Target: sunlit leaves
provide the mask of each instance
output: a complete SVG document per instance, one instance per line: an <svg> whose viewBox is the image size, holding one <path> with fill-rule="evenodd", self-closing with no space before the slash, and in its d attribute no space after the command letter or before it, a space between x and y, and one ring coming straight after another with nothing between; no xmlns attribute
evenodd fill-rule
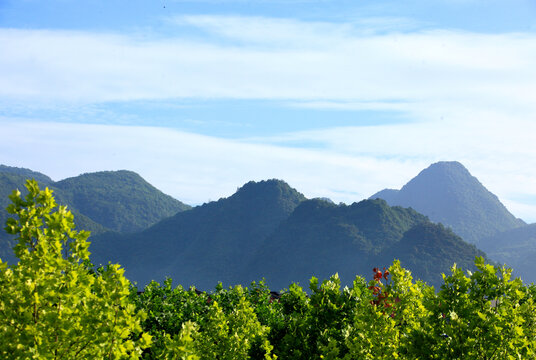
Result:
<svg viewBox="0 0 536 360"><path fill-rule="evenodd" d="M7 211L15 217L8 220L5 231L18 237L14 251L19 260L18 264L9 267L0 261L0 351L0 358L19 359L37 358L42 359L110 359L139 358L143 349L151 344L151 336L142 333L140 322L144 317L144 312L138 312L129 299L129 282L123 277L123 270L116 265L110 265L94 273L89 265L88 233L75 231L73 215L64 207L58 208L50 190L40 190L35 181L27 181L28 194L22 199L20 192L14 191L10 198L12 202Z"/></svg>

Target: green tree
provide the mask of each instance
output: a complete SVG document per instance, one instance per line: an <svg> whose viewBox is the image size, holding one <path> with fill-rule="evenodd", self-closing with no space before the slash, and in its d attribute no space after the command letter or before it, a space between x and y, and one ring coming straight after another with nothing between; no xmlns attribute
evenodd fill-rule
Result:
<svg viewBox="0 0 536 360"><path fill-rule="evenodd" d="M6 210L17 218L9 218L5 230L18 238L14 249L15 255L19 260L18 264L9 266L0 259L0 351L0 359L108 359L139 358L143 349L151 344L151 336L141 333L142 312L136 312L135 306L129 300L129 282L123 275L124 270L117 265L110 265L95 272L90 264L87 238L90 233L83 231L75 231L72 214L63 206L58 207L50 189L40 190L36 180L27 180L26 185L28 193L24 198L17 189L10 196L12 203Z"/></svg>
<svg viewBox="0 0 536 360"><path fill-rule="evenodd" d="M459 268L453 265L451 275L444 275L444 284L437 294L432 292L427 294L424 303L431 315L423 319L423 327L414 333L414 346L411 352L414 358L445 359L536 359L536 342L535 331L536 317L532 289L524 286L519 278L511 279L511 269L485 264L484 258L477 258L475 264L478 270L467 275Z"/></svg>

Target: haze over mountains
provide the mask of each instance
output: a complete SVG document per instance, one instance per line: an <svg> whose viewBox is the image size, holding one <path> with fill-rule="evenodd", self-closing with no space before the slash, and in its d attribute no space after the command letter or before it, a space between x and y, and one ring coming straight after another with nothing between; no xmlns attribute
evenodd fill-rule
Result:
<svg viewBox="0 0 536 360"><path fill-rule="evenodd" d="M511 236L508 230L525 228L530 235L532 227L517 219L458 162L440 162L424 170L400 190L383 190L366 200L350 205L336 205L324 199L308 199L280 179L246 183L233 196L192 208L160 192L134 173L126 171L94 173L54 182L45 175L30 170L0 166L0 204L4 209L8 204L7 195L15 188L21 188L26 177L38 178L42 186L48 186L54 190L58 203L66 204L74 211L78 227L93 230L90 249L93 263L117 262L126 267L126 276L142 285L153 279L161 282L167 275L185 286L193 285L202 289L212 289L219 280L226 285L245 283L265 277L273 289L278 290L296 281L306 285L311 276L325 278L337 272L345 283L351 282L356 274L368 276L374 266L384 267L397 258L418 277L434 285L441 281L440 272L447 272L454 262L470 270L475 256L485 256L482 251L462 240L460 234L483 250L489 249L493 260L508 259L508 263L517 261L519 254L502 246L502 236ZM0 258L9 260L9 247L4 235L0 249ZM533 238L520 235L524 249L536 249ZM527 270L531 262L527 260L528 265L516 273L528 280ZM498 256L503 250L509 254L505 257ZM3 222L7 215L2 211L0 217Z"/></svg>
<svg viewBox="0 0 536 360"><path fill-rule="evenodd" d="M515 218L498 199L495 195L489 192L460 162L438 162L423 170L399 190L385 189L371 196L371 199L380 198L385 200L392 206L396 205L406 207L411 207L417 211L428 216L433 222L439 222L451 227L453 231L469 242L479 244L479 239L507 230L526 225L522 220Z"/></svg>

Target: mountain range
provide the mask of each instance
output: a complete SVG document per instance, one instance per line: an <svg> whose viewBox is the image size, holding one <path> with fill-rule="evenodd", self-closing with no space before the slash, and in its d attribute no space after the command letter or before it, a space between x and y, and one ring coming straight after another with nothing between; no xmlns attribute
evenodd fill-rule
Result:
<svg viewBox="0 0 536 360"><path fill-rule="evenodd" d="M480 249L489 251L492 260L507 259L510 265L516 255L514 250L501 247L501 234L530 227L514 216L458 162L441 162L431 165L399 190L383 190L366 200L351 205L337 204L325 199L309 199L283 181L277 179L246 183L232 196L191 208L157 190L136 174L128 171L90 173L56 182L45 175L24 169L0 166L0 205L7 206L7 195L13 188L21 188L25 177L34 177L43 185L52 188L59 204L66 204L74 211L78 226L94 230L91 239L92 261L97 264L120 263L126 268L126 276L142 285L152 280L162 281L167 275L185 286L193 285L202 289L211 289L219 280L226 285L245 283L265 277L270 288L278 290L296 281L305 286L312 275L323 279L338 271L344 283L350 283L356 274L369 276L372 268L387 266L396 258L417 277L435 285L441 284L441 272L447 272L454 262L466 269L472 269L474 256L486 256ZM9 248L4 241L0 247L0 257L5 261ZM499 258L500 251L506 251L508 256ZM529 240L522 245L531 247L534 242ZM518 273L525 279L527 270ZM7 214L0 212L3 221Z"/></svg>

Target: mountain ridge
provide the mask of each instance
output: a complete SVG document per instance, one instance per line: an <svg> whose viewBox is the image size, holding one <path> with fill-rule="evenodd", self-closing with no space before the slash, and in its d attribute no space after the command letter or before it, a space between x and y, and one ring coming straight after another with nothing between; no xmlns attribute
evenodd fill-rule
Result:
<svg viewBox="0 0 536 360"><path fill-rule="evenodd" d="M158 223L142 232L128 236L105 235L95 239L95 254L101 263L108 263L107 255L111 256L112 260L125 264L127 276L131 276L140 282L147 282L153 279L147 273L133 268L135 262L153 268L153 278L158 277L160 282L167 274L178 281L182 278L188 278L186 285L212 286L219 281L229 282L234 278L235 260L250 256L257 243L269 235L300 201L306 200L304 196L281 180L266 180L258 183L250 182L239 188L237 192L229 197L205 204L183 213L179 213ZM159 246L146 249L145 245L149 240ZM124 250L127 246L134 256L125 256ZM115 247L110 254L110 246ZM204 276L198 276L204 271Z"/></svg>
<svg viewBox="0 0 536 360"><path fill-rule="evenodd" d="M282 180L271 179L258 182L251 181L238 188L233 195L164 217L160 221L134 232L107 231L90 236L92 260L95 264L119 263L126 267L126 276L142 285L152 280L162 281L168 275L181 284L207 289L222 281L227 285L240 283L246 284L263 276L276 287L285 286L294 281L307 282L310 276L325 277L339 272L344 281L352 281L355 274L368 275L372 267L388 266L396 257L414 269L416 273L431 284L440 282L439 272L447 272L454 261L468 270L472 268L474 256L484 255L480 250L468 244L446 227L432 223L428 217L411 208L389 205L387 201L379 199L364 200L350 205L338 204L319 198L310 200ZM59 203L84 201L90 198L109 200L106 189L93 185L110 176L124 180L112 193L120 198L130 180L144 180L136 174L128 171L116 171L85 174L53 183L49 186L57 191ZM97 205L97 215L105 216ZM85 186L83 191L75 190ZM88 180L91 186L84 185Z"/></svg>

